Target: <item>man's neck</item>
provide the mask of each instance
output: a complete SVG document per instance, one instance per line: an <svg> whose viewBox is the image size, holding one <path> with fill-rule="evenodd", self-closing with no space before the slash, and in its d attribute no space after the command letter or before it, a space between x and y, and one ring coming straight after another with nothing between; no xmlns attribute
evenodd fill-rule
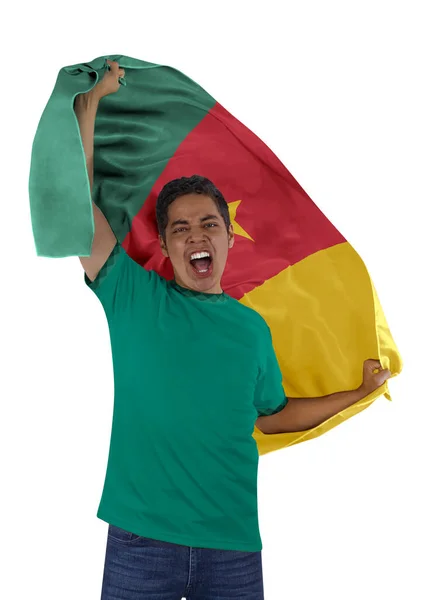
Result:
<svg viewBox="0 0 428 600"><path fill-rule="evenodd" d="M220 282L217 283L211 287L207 289L201 289L197 287L187 285L178 278L174 279L178 285L183 288L188 289L192 291L197 292L208 294L214 294L219 295L223 293L223 291Z"/></svg>

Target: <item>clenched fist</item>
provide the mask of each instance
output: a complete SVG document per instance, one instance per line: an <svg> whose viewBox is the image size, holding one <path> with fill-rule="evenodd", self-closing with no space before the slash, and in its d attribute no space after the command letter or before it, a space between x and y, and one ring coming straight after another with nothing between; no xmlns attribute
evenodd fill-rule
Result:
<svg viewBox="0 0 428 600"><path fill-rule="evenodd" d="M360 389L364 394L366 396L381 386L387 379L391 377L391 372L387 369L383 369L379 360L369 359L363 363L363 382Z"/></svg>
<svg viewBox="0 0 428 600"><path fill-rule="evenodd" d="M124 69L119 68L119 64L114 61L106 60L110 67L110 70L106 71L103 77L91 91L93 95L100 99L110 94L117 92L120 86L119 79L124 77L125 73Z"/></svg>

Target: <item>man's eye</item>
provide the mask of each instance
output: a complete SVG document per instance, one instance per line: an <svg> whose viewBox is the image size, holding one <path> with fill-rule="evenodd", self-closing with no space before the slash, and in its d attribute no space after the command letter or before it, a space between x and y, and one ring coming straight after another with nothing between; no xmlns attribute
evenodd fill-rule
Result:
<svg viewBox="0 0 428 600"><path fill-rule="evenodd" d="M178 228L173 231L173 233L177 233L187 230L183 227L179 228Z"/></svg>
<svg viewBox="0 0 428 600"><path fill-rule="evenodd" d="M209 223L205 224L205 227L216 227L217 225L217 224L213 222L214 223Z"/></svg>

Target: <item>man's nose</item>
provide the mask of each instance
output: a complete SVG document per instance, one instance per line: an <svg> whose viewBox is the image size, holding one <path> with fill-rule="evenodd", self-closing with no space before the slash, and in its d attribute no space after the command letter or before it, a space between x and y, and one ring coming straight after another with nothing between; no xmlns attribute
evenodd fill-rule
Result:
<svg viewBox="0 0 428 600"><path fill-rule="evenodd" d="M199 228L191 229L189 232L189 241L193 242L197 242L202 240L205 239L205 232Z"/></svg>

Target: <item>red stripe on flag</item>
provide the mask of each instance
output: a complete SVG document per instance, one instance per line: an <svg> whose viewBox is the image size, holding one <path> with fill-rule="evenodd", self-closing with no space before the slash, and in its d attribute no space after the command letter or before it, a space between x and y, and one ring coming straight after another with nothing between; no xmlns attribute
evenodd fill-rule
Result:
<svg viewBox="0 0 428 600"><path fill-rule="evenodd" d="M174 276L169 260L160 253L155 217L156 198L164 185L172 179L197 174L207 177L221 190L228 202L241 201L237 211L236 221L255 241L236 235L234 248L230 252L222 284L224 290L235 298L239 298L289 266L318 251L346 241L340 233L322 213L286 168L262 141L220 105L216 105L182 142L153 187L142 208L133 220L131 229L123 244L128 254L149 270L153 269L169 280Z"/></svg>

